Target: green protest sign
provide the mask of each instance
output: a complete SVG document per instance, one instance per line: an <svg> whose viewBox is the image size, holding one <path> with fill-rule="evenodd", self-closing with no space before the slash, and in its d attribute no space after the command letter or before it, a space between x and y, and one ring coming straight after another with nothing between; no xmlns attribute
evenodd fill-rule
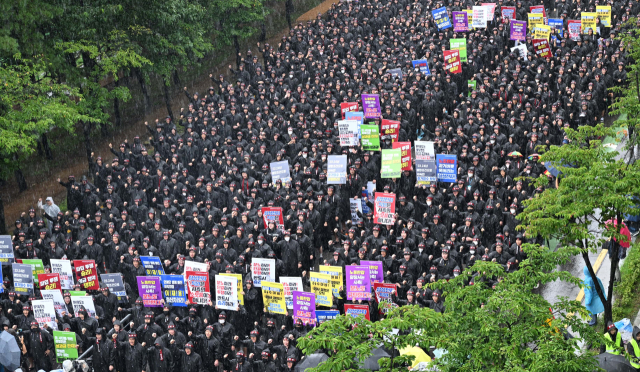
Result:
<svg viewBox="0 0 640 372"><path fill-rule="evenodd" d="M476 90L477 85L477 81L475 80L468 80L468 87L469 89L468 96L471 96L472 91L475 90Z"/></svg>
<svg viewBox="0 0 640 372"><path fill-rule="evenodd" d="M37 288L39 284L38 277L39 274L44 274L45 272L43 262L41 259L23 259L22 262L23 264L27 264L32 266L33 270L33 280L36 285Z"/></svg>
<svg viewBox="0 0 640 372"><path fill-rule="evenodd" d="M467 62L467 45L466 38L461 38L457 39L450 39L450 47L451 51L456 49L460 51L460 61L463 62Z"/></svg>
<svg viewBox="0 0 640 372"><path fill-rule="evenodd" d="M77 347L76 336L74 332L53 331L54 342L57 362L61 363L65 360L74 360L78 358L78 352Z"/></svg>
<svg viewBox="0 0 640 372"><path fill-rule="evenodd" d="M401 157L402 149L386 149L381 151L381 155L382 157L381 161L382 165L381 170L381 178L399 178L401 175L401 171L402 165L401 161L402 155Z"/></svg>
<svg viewBox="0 0 640 372"><path fill-rule="evenodd" d="M365 151L380 151L380 146L379 127L376 125L361 125L361 131L362 149Z"/></svg>
<svg viewBox="0 0 640 372"><path fill-rule="evenodd" d="M86 296L86 292L84 291L69 291L70 296Z"/></svg>

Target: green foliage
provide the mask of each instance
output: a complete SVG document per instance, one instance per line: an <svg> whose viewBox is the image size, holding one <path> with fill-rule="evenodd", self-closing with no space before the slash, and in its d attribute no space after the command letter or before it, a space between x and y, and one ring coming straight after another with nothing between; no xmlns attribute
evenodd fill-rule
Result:
<svg viewBox="0 0 640 372"><path fill-rule="evenodd" d="M215 35L216 40L225 45L229 45L237 38L243 39L251 36L257 32L256 23L264 20L268 13L268 9L264 8L262 0L217 0L211 8L213 18L219 22Z"/></svg>
<svg viewBox="0 0 640 372"><path fill-rule="evenodd" d="M361 319L342 317L326 323L309 333L307 338L301 339L298 344L307 355L321 349L331 358L314 371L360 371L353 359L363 360L381 343L388 349L416 345L426 349L430 346L446 349L447 353L435 362L442 371L590 371L596 368L591 354L580 349L579 340L598 346L601 341L600 335L572 314L587 315L584 307L578 302L564 299L552 305L541 296L532 292L536 285L560 280L580 286L580 281L568 273L554 270L557 264L565 263L579 251L575 248L561 248L554 252L537 245L525 245L524 249L528 256L517 272L506 275L502 266L492 262L479 262L459 276L449 281L440 281L431 285L444 291L446 310L442 315L428 309L412 306L402 307L391 312L386 318L374 323ZM405 358L395 358L392 367L388 357L379 362L388 367L383 371L405 371ZM565 339L563 333L566 328L580 335L580 339ZM498 279L495 288L490 288L486 283L491 279ZM475 275L474 285L464 285ZM401 330L396 337L391 335L393 329Z"/></svg>
<svg viewBox="0 0 640 372"><path fill-rule="evenodd" d="M613 319L630 318L632 321L639 309L638 307L639 299L637 287L640 282L640 247L636 242L628 250L628 255L621 269L621 281L615 288L615 292L616 298L613 309Z"/></svg>

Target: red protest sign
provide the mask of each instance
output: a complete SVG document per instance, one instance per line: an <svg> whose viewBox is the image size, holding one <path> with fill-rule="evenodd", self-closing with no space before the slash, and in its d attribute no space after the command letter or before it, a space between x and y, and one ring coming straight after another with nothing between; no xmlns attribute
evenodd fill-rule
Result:
<svg viewBox="0 0 640 372"><path fill-rule="evenodd" d="M356 102L342 102L344 103L340 103L341 113L341 118L345 120L345 116L346 112L354 112L358 111L359 104Z"/></svg>
<svg viewBox="0 0 640 372"><path fill-rule="evenodd" d="M38 274L39 288L42 290L50 290L61 289L60 277L58 273L51 273L47 274Z"/></svg>
<svg viewBox="0 0 640 372"><path fill-rule="evenodd" d="M445 50L444 53L445 70L453 74L462 73L462 68L460 58L460 54L459 50Z"/></svg>
<svg viewBox="0 0 640 372"><path fill-rule="evenodd" d="M399 132L401 123L398 121L383 119L382 119L381 123L380 132L381 135L386 135L391 137L392 141L396 141L398 137Z"/></svg>
<svg viewBox="0 0 640 372"><path fill-rule="evenodd" d="M94 260L73 260L76 278L76 283L80 285L83 290L99 290L99 283L97 275L97 267Z"/></svg>
<svg viewBox="0 0 640 372"><path fill-rule="evenodd" d="M185 273L188 298L191 304L196 304L203 305L208 304L211 298L210 289L209 277L207 272L203 272L187 271Z"/></svg>
<svg viewBox="0 0 640 372"><path fill-rule="evenodd" d="M396 290L395 284L387 283L383 283L375 282L374 285L374 290L377 302L379 303L379 314L385 314L390 311L394 307L399 306L393 302L393 296Z"/></svg>
<svg viewBox="0 0 640 372"><path fill-rule="evenodd" d="M544 9L544 5L538 5L534 6L530 6L530 13L535 13L542 14L545 18L547 17L545 7Z"/></svg>
<svg viewBox="0 0 640 372"><path fill-rule="evenodd" d="M368 320L370 320L369 307L368 305L350 304L346 304L344 305L345 315L349 315L355 318L356 318L361 315Z"/></svg>
<svg viewBox="0 0 640 372"><path fill-rule="evenodd" d="M549 59L551 58L551 53L548 41L545 39L535 39L533 40L532 40L535 52L537 56Z"/></svg>
<svg viewBox="0 0 640 372"><path fill-rule="evenodd" d="M269 221L274 221L277 229L284 230L283 209L280 207L262 207L261 209L263 218L264 228L268 228Z"/></svg>
<svg viewBox="0 0 640 372"><path fill-rule="evenodd" d="M384 193L376 192L374 200L374 224L393 225L395 222L395 208L396 194L392 193Z"/></svg>
<svg viewBox="0 0 640 372"><path fill-rule="evenodd" d="M412 170L412 159L411 146L411 142L395 142L391 145L393 149L401 149L401 162L402 170L405 171L405 170L410 171Z"/></svg>

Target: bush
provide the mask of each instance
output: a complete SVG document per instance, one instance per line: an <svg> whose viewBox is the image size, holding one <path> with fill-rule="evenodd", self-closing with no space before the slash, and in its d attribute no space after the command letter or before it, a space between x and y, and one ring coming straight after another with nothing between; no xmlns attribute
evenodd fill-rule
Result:
<svg viewBox="0 0 640 372"><path fill-rule="evenodd" d="M621 269L621 281L614 289L615 300L613 306L613 320L619 320L626 317L633 320L640 306L640 295L638 294L637 287L640 282L640 250L635 242L628 250L628 254Z"/></svg>

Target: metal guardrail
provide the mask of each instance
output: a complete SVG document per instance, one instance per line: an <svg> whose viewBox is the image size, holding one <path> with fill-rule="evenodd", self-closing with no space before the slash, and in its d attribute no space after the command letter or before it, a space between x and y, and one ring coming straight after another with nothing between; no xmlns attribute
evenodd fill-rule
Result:
<svg viewBox="0 0 640 372"><path fill-rule="evenodd" d="M88 359L87 356L92 350L94 346L92 345L80 355L77 359L78 360L84 360ZM128 321L132 316L132 314L129 314L123 318L123 319L119 321L126 326L123 327L123 330L127 330L126 329L129 325ZM105 333L107 334L113 330L113 328L107 332Z"/></svg>

